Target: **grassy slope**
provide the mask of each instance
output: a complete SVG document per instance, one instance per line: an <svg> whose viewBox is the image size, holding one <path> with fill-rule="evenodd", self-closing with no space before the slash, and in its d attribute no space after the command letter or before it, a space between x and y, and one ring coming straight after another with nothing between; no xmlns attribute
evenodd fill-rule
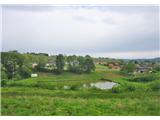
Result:
<svg viewBox="0 0 160 120"><path fill-rule="evenodd" d="M154 81L148 83L144 83L130 82L125 78L128 78L120 74L116 71L108 71L105 67L97 65L96 72L89 74L85 74L79 75L68 73L64 73L61 75L47 74L41 73L38 78L28 78L30 79L8 82L8 87L2 89L2 115L160 115L160 103L159 105L160 97L160 91L153 91L149 89L151 83L154 83ZM120 83L120 85L117 93L115 93L111 90L86 89L78 89L64 90L62 86L67 85L75 86L75 89L79 85L86 83L94 82L99 81L100 78L105 78L110 79L116 82ZM135 89L127 89L134 86ZM53 80L55 82L49 82ZM159 75L158 73L154 75ZM160 81L159 79L155 81Z"/></svg>

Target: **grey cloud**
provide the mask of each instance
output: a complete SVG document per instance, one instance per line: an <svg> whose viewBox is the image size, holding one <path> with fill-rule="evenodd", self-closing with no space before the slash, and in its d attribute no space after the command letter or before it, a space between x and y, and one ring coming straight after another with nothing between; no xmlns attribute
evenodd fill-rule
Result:
<svg viewBox="0 0 160 120"><path fill-rule="evenodd" d="M3 10L19 11L27 12L31 11L29 12L45 12L52 11L56 9L57 8L50 5L37 5L39 6L35 5L3 5L2 8L3 6Z"/></svg>
<svg viewBox="0 0 160 120"><path fill-rule="evenodd" d="M104 23L109 24L116 24L116 23L113 19L109 18L106 18L102 20Z"/></svg>
<svg viewBox="0 0 160 120"><path fill-rule="evenodd" d="M92 7L88 6L78 6L56 7L48 6L50 7L42 6L3 6L3 31L2 50L5 51L17 49L21 52L33 51L35 52L60 53L88 53L121 52L125 52L134 51L138 52L147 51L159 51L159 45L158 16L157 7L150 6L148 7L137 7L109 6L98 6ZM114 18L111 16L105 16L105 11L115 15ZM127 11L131 13L126 15ZM87 14L87 10L91 11ZM37 11L35 12L29 12L31 11ZM92 15L89 14L91 12ZM41 11L48 11L44 12ZM80 11L83 10L83 12Z"/></svg>
<svg viewBox="0 0 160 120"><path fill-rule="evenodd" d="M98 22L97 21L91 18L82 16L73 16L73 19L83 22L94 23Z"/></svg>

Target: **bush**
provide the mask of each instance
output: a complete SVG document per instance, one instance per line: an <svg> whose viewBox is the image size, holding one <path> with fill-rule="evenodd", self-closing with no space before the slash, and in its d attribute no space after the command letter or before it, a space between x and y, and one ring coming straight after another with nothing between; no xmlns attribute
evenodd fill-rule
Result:
<svg viewBox="0 0 160 120"><path fill-rule="evenodd" d="M26 78L30 77L30 76L32 72L30 68L24 65L20 68L20 74L22 78Z"/></svg>
<svg viewBox="0 0 160 120"><path fill-rule="evenodd" d="M14 80L21 80L22 78L23 77L19 74L16 74L13 79Z"/></svg>
<svg viewBox="0 0 160 120"><path fill-rule="evenodd" d="M38 82L33 86L36 87L45 89L54 90L56 89L56 87L51 85L44 82Z"/></svg>
<svg viewBox="0 0 160 120"><path fill-rule="evenodd" d="M129 91L127 92L132 92L136 90L136 86L131 84L123 84L120 86L115 86L111 89L112 93L117 93L126 92Z"/></svg>
<svg viewBox="0 0 160 120"><path fill-rule="evenodd" d="M137 77L129 79L129 81L136 82L149 82L154 80L158 78L157 77L152 75L149 76Z"/></svg>
<svg viewBox="0 0 160 120"><path fill-rule="evenodd" d="M121 93L123 91L121 87L122 86L116 86L111 89L112 93Z"/></svg>
<svg viewBox="0 0 160 120"><path fill-rule="evenodd" d="M5 80L1 80L1 87L3 87L7 85L7 81Z"/></svg>
<svg viewBox="0 0 160 120"><path fill-rule="evenodd" d="M7 80L8 78L8 77L5 71L2 70L1 73L1 79L4 80L4 79Z"/></svg>
<svg viewBox="0 0 160 120"><path fill-rule="evenodd" d="M76 90L80 89L80 86L78 85L73 85L69 88L72 90Z"/></svg>
<svg viewBox="0 0 160 120"><path fill-rule="evenodd" d="M156 91L160 90L160 81L158 81L150 84L150 88L154 91Z"/></svg>
<svg viewBox="0 0 160 120"><path fill-rule="evenodd" d="M126 90L131 92L136 90L136 87L133 85L131 85L127 84L126 89Z"/></svg>

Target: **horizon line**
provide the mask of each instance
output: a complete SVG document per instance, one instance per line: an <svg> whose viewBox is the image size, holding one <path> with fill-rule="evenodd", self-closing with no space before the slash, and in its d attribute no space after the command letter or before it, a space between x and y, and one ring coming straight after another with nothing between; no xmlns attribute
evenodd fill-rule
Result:
<svg viewBox="0 0 160 120"><path fill-rule="evenodd" d="M55 54L48 52L36 52L34 51L24 52L16 50L11 50L5 51L1 50L1 52L6 52L17 51L17 52L22 54L33 53L39 54L40 53L49 54L47 55L52 56L56 55L55 56L59 54L62 54L66 56L74 55L81 56L89 55L94 58L98 58L102 57L102 58L117 59L126 59L130 60L137 59L149 59L160 58L160 51L156 51L158 54L156 56L146 57L131 57L133 58L129 57L116 57L116 55L112 57L109 55L114 54L122 54L126 53L124 54L135 53L133 52L109 52L102 53L103 52L95 53L69 53L55 52ZM134 52L137 53L141 53L139 52ZM108 57L107 54L107 53L108 53ZM104 54L106 55L101 55Z"/></svg>

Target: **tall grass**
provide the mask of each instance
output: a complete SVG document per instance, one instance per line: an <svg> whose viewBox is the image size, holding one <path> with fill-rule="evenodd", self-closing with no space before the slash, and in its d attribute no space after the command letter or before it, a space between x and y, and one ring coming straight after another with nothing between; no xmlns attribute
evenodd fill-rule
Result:
<svg viewBox="0 0 160 120"><path fill-rule="evenodd" d="M2 94L2 105L1 107L2 115L86 115L133 115L160 115L160 107L159 103L160 99L160 78L158 73L150 75L156 78L154 80L150 80L150 78L147 78L147 82L142 82L140 78L145 77L142 75L136 76L137 80L129 80L134 77L124 76L117 71L109 71L103 69L100 65L99 70L90 74L83 74L79 75L65 72L61 75L48 74L44 73L40 73L38 78L31 78L23 80L13 81L8 81L6 86L1 88ZM95 88L80 88L84 84L89 84L89 83L101 81L102 78L111 80L120 84L109 90L102 90ZM70 86L67 90L64 86Z"/></svg>

